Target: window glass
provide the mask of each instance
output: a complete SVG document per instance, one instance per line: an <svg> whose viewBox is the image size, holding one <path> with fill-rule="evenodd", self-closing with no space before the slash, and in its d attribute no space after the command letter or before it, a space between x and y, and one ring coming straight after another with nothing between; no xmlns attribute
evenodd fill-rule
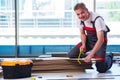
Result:
<svg viewBox="0 0 120 80"><path fill-rule="evenodd" d="M14 4L14 0L0 0L0 55L7 56L5 55L11 56L15 55L15 15Z"/></svg>
<svg viewBox="0 0 120 80"><path fill-rule="evenodd" d="M73 7L74 7L76 3L84 1L86 4L89 9L90 7L90 10L93 10L93 6L90 5L93 5L93 0L91 1L85 0L74 0L76 1L68 0L60 0L58 4L58 0L19 0L19 35L19 43L20 45L24 44L33 45L54 45L59 44L57 45L70 44L75 44L78 42L79 38L79 31L77 27L78 25L78 20L75 13L74 12ZM74 38L76 39L73 39Z"/></svg>
<svg viewBox="0 0 120 80"><path fill-rule="evenodd" d="M96 10L97 12L102 14L105 18L107 21L115 21L113 22L118 21L120 21L120 0L95 0L97 1L96 6Z"/></svg>
<svg viewBox="0 0 120 80"><path fill-rule="evenodd" d="M108 44L113 45L111 44L115 45L119 45L120 43L120 32L118 28L119 28L120 22L120 0L96 0L96 12L97 12L103 16L105 21L106 21L106 23L109 27L111 31L110 32L109 34L108 32L108 37L109 39Z"/></svg>
<svg viewBox="0 0 120 80"><path fill-rule="evenodd" d="M15 45L15 38L14 40L15 36L15 19L14 14L15 16L14 11L14 7L13 9L14 4L10 4L10 3L14 3L14 0L0 0L1 4L0 2L1 6L0 4L0 11L1 9L0 14L0 37L1 35L0 39L1 37L0 41L0 45Z"/></svg>

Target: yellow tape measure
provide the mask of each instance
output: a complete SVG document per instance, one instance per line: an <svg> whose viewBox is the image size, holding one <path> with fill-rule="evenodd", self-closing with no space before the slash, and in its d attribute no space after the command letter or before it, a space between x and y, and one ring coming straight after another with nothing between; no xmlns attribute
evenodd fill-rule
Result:
<svg viewBox="0 0 120 80"><path fill-rule="evenodd" d="M30 80L36 80L36 78L32 77L31 76Z"/></svg>
<svg viewBox="0 0 120 80"><path fill-rule="evenodd" d="M81 54L85 54L84 53L81 49L80 47L80 52L78 58L78 63L81 64L80 59Z"/></svg>

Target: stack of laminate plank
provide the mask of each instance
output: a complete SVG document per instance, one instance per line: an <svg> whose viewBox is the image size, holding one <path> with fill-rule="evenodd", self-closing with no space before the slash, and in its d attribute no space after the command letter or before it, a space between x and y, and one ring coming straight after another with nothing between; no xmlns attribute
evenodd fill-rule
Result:
<svg viewBox="0 0 120 80"><path fill-rule="evenodd" d="M81 71L85 71L85 69L92 69L92 62L86 63L82 60L81 59L81 63L80 65L77 61L77 59L72 59L65 57L51 57L47 58L41 58L33 59L33 63L32 72L66 72Z"/></svg>

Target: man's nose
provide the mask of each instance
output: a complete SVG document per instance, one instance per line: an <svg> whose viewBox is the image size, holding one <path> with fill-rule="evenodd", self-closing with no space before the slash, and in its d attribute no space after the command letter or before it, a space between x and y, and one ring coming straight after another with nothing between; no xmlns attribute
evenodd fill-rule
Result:
<svg viewBox="0 0 120 80"><path fill-rule="evenodd" d="M77 18L81 19L83 17L80 16Z"/></svg>
<svg viewBox="0 0 120 80"><path fill-rule="evenodd" d="M80 20L82 16L80 13L78 17Z"/></svg>

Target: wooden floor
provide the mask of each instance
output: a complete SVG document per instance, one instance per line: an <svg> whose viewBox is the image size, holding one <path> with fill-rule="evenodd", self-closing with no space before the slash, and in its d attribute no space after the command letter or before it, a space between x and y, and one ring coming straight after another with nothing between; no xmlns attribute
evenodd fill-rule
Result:
<svg viewBox="0 0 120 80"><path fill-rule="evenodd" d="M36 73L32 73L32 77L27 78L15 79L3 79L1 75L1 77L0 80L120 80L120 65L118 63L114 63L112 67L108 72L104 73L99 73L97 72L95 67L93 63L93 68L95 69L86 69L85 72L78 72L80 71L74 72L69 72L55 73L41 73L43 72ZM31 79L34 78L36 79Z"/></svg>
<svg viewBox="0 0 120 80"><path fill-rule="evenodd" d="M86 63L82 60L84 59L80 59L80 61L79 59L80 63L78 63L78 59L77 58L73 58L61 57L49 57L47 58L43 58L33 59L33 63L32 72L36 73L39 72L37 73L42 72L47 73L47 72L51 73L56 72L60 73L61 72L84 72L86 68L87 69L92 69L92 61L88 63Z"/></svg>
<svg viewBox="0 0 120 80"><path fill-rule="evenodd" d="M33 74L33 77L37 76L36 77L36 79L39 80L120 80L120 65L116 63L114 63L112 67L108 72L104 73L99 73L95 70L94 63L93 65L94 69L86 69L86 71L84 72L70 72L56 73L39 73Z"/></svg>

